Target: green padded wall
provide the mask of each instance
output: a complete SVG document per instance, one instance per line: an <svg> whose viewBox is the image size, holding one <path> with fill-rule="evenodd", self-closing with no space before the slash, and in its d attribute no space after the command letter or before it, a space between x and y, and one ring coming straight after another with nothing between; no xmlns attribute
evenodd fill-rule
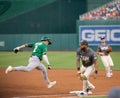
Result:
<svg viewBox="0 0 120 98"><path fill-rule="evenodd" d="M0 50L14 50L12 49L19 45L27 43L36 42L40 41L41 36L45 35L43 34L9 34L5 35L7 34L4 34L0 35ZM47 36L49 36L52 40L52 45L51 45L47 48L50 50L76 50L77 46L78 46L77 42L78 40L76 34L47 34Z"/></svg>

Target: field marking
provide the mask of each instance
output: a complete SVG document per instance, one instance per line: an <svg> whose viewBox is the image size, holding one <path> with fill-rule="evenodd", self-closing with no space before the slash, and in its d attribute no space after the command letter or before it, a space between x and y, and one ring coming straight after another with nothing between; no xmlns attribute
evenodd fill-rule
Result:
<svg viewBox="0 0 120 98"><path fill-rule="evenodd" d="M21 96L11 97L14 98L48 98L51 97L49 98L53 97L66 98L77 98L79 97L75 94L56 94L52 95L45 95L31 96ZM105 97L104 96L106 97L107 96L107 92L98 92L100 93L96 93L91 95L86 96L85 98L98 97L103 97L101 96Z"/></svg>

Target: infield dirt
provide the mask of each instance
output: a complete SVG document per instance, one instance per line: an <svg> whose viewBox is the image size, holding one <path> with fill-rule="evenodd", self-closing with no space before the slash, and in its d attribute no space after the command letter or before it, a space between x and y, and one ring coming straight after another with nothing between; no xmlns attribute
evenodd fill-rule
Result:
<svg viewBox="0 0 120 98"><path fill-rule="evenodd" d="M67 70L69 69L56 69L48 70L48 75L51 81L57 80L57 84L52 88L48 89L42 76L41 71L35 70L34 70L30 72L23 72L17 71L11 72L6 75L5 72L5 68L1 68L0 71L0 98L78 98L77 96L73 94L69 94L70 91L75 90L82 90L82 81L78 79L76 75L77 71L73 69ZM111 88L116 87L120 87L120 71L113 71L113 77L109 78L108 79L105 75L105 71L99 71L97 78L98 79L94 79L94 75L91 75L90 79L88 80L94 84L96 88L93 90L93 94L91 95L107 95L108 92Z"/></svg>

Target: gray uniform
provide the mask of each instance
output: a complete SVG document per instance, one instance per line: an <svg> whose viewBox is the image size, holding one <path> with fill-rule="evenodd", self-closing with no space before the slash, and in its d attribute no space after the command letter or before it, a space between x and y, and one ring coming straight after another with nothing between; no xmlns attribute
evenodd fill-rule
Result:
<svg viewBox="0 0 120 98"><path fill-rule="evenodd" d="M86 91L87 88L94 89L95 88L93 84L89 82L88 77L89 79L89 76L93 73L95 69L94 65L94 61L96 61L98 59L96 53L90 48L89 47L87 52L85 52L79 48L78 48L76 52L76 56L80 58L82 61L82 65L80 69L80 72L84 74L87 78L87 80L83 80L83 91Z"/></svg>
<svg viewBox="0 0 120 98"><path fill-rule="evenodd" d="M94 61L97 60L97 56L95 52L90 48L89 47L87 52L85 52L79 48L78 50L77 48L77 55L76 53L77 57L80 57L82 61L83 66L86 67L93 65Z"/></svg>
<svg viewBox="0 0 120 98"><path fill-rule="evenodd" d="M108 55L109 54L108 49L108 45L104 45L103 47L103 45L99 45L98 48L98 50L96 51L104 53L106 55Z"/></svg>

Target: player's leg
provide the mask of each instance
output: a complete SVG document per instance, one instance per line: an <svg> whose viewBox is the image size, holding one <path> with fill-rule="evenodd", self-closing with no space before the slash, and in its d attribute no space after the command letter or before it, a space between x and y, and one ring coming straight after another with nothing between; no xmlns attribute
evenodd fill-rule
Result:
<svg viewBox="0 0 120 98"><path fill-rule="evenodd" d="M96 87L91 83L90 82L88 79L91 74L93 73L94 69L94 65L87 67L85 73L84 74L87 78L86 82L85 80L87 87L87 88L83 90L87 90L85 91L89 94L92 94L92 91L90 91Z"/></svg>
<svg viewBox="0 0 120 98"><path fill-rule="evenodd" d="M36 68L39 62L38 61L37 59L36 61L37 57L33 56L35 57L30 57L29 60L29 64L26 66L20 66L14 67L10 66L6 69L5 73L7 74L8 72L15 71L22 71L27 72L32 70Z"/></svg>
<svg viewBox="0 0 120 98"><path fill-rule="evenodd" d="M85 92L87 88L87 80L83 80L83 91ZM86 69L87 68L82 65L80 71L83 75L84 73Z"/></svg>
<svg viewBox="0 0 120 98"><path fill-rule="evenodd" d="M47 70L45 66L41 63L39 61L39 66L38 64L37 69L42 71L42 74L45 81L48 87L49 88L50 88L56 84L56 81L51 82L48 77Z"/></svg>
<svg viewBox="0 0 120 98"><path fill-rule="evenodd" d="M110 55L108 55L108 60L110 68L110 72L111 76L113 75L112 71L113 69L113 65L114 67L113 61Z"/></svg>
<svg viewBox="0 0 120 98"><path fill-rule="evenodd" d="M109 67L108 58L107 60L108 56L101 56L101 59L105 68L106 72L106 77L111 77L110 72L110 65Z"/></svg>

